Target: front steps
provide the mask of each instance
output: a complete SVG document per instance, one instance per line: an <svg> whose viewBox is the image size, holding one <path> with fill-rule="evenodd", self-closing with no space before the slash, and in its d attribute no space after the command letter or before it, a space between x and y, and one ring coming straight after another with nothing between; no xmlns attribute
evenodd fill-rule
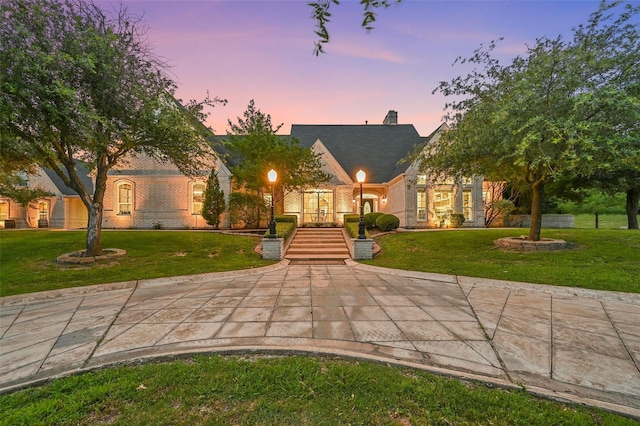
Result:
<svg viewBox="0 0 640 426"><path fill-rule="evenodd" d="M298 228L297 231L286 252L285 258L297 263L321 264L326 262L331 263L344 263L344 259L351 258L350 252L346 242L342 228Z"/></svg>

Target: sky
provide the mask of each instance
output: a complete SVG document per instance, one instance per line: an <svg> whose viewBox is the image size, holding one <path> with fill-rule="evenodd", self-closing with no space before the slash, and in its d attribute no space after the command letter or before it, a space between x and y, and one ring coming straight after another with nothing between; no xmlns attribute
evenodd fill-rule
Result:
<svg viewBox="0 0 640 426"><path fill-rule="evenodd" d="M476 49L502 37L494 53L505 65L541 37L571 36L572 28L587 22L589 15L598 9L599 1L576 0L546 1L538 0L518 1L406 0L378 12L373 31L361 29L362 8L356 0L342 0L339 5L332 5L332 16L328 26L331 39L323 54L314 57L315 26L307 0L239 0L161 1L123 0L130 14L139 15L148 29L146 36L157 54L170 66L170 74L178 84L177 97L186 101L192 99L201 100L208 94L229 100L227 105L213 108L207 121L216 134L226 134L229 120L236 123L253 98L258 109L271 116L273 125L283 124L279 133L288 135L292 124L380 124L389 110L398 111L398 124L413 124L420 135L427 136L443 123L445 97L434 90L440 81L448 81L468 73L470 68L453 62L459 57L469 58ZM120 2L109 0L96 0L105 11L117 9Z"/></svg>

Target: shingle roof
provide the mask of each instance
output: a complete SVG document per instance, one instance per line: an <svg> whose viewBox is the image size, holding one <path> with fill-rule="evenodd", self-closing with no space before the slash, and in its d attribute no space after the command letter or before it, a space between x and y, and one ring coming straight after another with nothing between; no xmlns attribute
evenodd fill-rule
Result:
<svg viewBox="0 0 640 426"><path fill-rule="evenodd" d="M409 124L375 125L305 125L293 124L291 130L291 137L298 138L302 147L310 147L319 139L331 153L346 172L355 180L355 174L361 167L367 174L366 181L370 183L380 183L387 182L405 171L410 166L406 163L398 165L399 160L404 158L413 151L415 145L423 145L424 141L418 133L413 125Z"/></svg>
<svg viewBox="0 0 640 426"><path fill-rule="evenodd" d="M62 195L71 196L76 196L78 195L76 191L66 186L62 180L53 170L48 168L44 168L43 170L47 175L60 192ZM90 194L93 194L94 190L94 186L92 178L89 176L89 172L83 164L83 163L79 161L75 161L77 173ZM66 169L65 172L66 175Z"/></svg>

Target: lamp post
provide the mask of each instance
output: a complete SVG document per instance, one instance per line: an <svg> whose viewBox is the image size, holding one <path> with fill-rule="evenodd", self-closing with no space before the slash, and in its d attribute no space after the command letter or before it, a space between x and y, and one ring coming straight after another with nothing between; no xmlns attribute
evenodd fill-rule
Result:
<svg viewBox="0 0 640 426"><path fill-rule="evenodd" d="M271 185L271 216L269 226L269 233L268 238L276 238L276 224L274 214L274 185L277 179L277 172L272 168L268 173L268 179Z"/></svg>
<svg viewBox="0 0 640 426"><path fill-rule="evenodd" d="M363 170L359 170L356 174L357 181L359 182L360 190L360 216L358 226L358 239L366 239L364 223L364 217L363 219L364 214L363 195L363 187L362 185L365 179L366 175Z"/></svg>

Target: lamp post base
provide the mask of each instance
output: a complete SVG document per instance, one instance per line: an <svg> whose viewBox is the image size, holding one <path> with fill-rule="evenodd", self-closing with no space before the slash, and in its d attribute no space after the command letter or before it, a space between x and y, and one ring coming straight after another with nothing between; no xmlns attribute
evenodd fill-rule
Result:
<svg viewBox="0 0 640 426"><path fill-rule="evenodd" d="M373 239L353 239L353 260L369 260L373 259Z"/></svg>

